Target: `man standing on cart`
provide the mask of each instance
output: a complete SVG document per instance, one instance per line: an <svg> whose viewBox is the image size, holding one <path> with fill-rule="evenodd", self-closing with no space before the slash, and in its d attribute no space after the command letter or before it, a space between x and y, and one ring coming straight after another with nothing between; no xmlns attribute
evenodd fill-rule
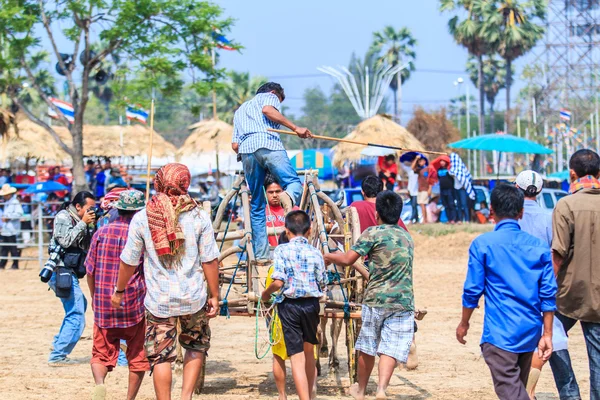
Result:
<svg viewBox="0 0 600 400"><path fill-rule="evenodd" d="M278 133L268 131L268 129L279 129L282 124L304 139L312 137L310 130L296 125L283 116L280 111L281 105L285 98L284 90L279 84L272 82L264 83L258 90L255 97L241 105L234 115L234 133L232 141L232 149L240 155L246 180L252 196L251 201L251 223L253 235L253 242L255 254L259 264L267 264L269 251L265 217L266 198L263 187L267 170L274 176L285 191L280 197L281 204L288 213L294 206L299 204L303 189L301 181L291 163Z"/></svg>

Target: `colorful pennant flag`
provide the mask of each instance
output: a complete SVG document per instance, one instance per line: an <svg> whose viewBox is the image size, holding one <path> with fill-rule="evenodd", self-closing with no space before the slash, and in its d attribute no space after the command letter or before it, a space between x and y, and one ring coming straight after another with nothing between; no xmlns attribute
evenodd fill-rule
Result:
<svg viewBox="0 0 600 400"><path fill-rule="evenodd" d="M563 108L561 109L560 110L560 119L564 121L571 121L572 113L568 110Z"/></svg>
<svg viewBox="0 0 600 400"><path fill-rule="evenodd" d="M72 104L63 101L52 97L48 98L54 106L58 108L69 122L72 123L74 122L74 109ZM58 115L52 107L48 107L48 116L55 119L59 119Z"/></svg>
<svg viewBox="0 0 600 400"><path fill-rule="evenodd" d="M214 28L212 34L213 39L216 41L216 46L221 49L233 51L235 48L231 46L231 42L223 35L221 34L220 30Z"/></svg>
<svg viewBox="0 0 600 400"><path fill-rule="evenodd" d="M135 105L129 105L126 109L126 118L129 120L136 120L144 124L146 124L146 123L148 116L148 111L144 110L140 105L133 106Z"/></svg>

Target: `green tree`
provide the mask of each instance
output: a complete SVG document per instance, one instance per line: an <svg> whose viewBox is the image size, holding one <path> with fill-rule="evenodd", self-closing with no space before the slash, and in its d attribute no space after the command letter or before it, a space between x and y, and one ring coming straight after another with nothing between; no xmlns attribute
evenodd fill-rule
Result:
<svg viewBox="0 0 600 400"><path fill-rule="evenodd" d="M222 97L224 101L220 106L221 113L224 117L223 119L229 122L233 121L233 115L242 104L253 97L260 86L268 81L267 77L259 76L250 77L249 72L241 72L231 71L227 73L228 80L225 83L224 87L218 92L218 97Z"/></svg>
<svg viewBox="0 0 600 400"><path fill-rule="evenodd" d="M467 14L463 20L457 15L450 19L448 23L449 31L452 35L457 43L467 49L469 53L477 59L477 78L474 82L478 88L479 96L479 132L483 134L484 130L485 109L484 104L485 99L484 87L477 82L483 82L483 56L493 51L495 44L485 33L482 29L483 23L483 17L482 8L488 0L440 0L440 10L443 11L455 12L460 10L465 11Z"/></svg>
<svg viewBox="0 0 600 400"><path fill-rule="evenodd" d="M301 110L303 115L297 119L292 116L290 118L296 120L299 125L308 126L315 134L339 138L346 136L349 132L349 127L359 123L360 119L353 107L340 86L336 84L328 97L319 87L314 87L306 89L303 95L304 104ZM290 148L324 148L333 146L335 143L330 141L314 140L301 140L294 136L286 136L282 138Z"/></svg>
<svg viewBox="0 0 600 400"><path fill-rule="evenodd" d="M401 123L402 105L402 84L410 78L411 71L414 71L414 61L416 57L415 47L418 43L408 28L404 27L396 31L393 26L386 26L382 31L373 33L373 41L370 51L378 55L378 63L383 63L393 66L408 63L409 66L398 73L392 80L390 86L394 95L394 111L396 122Z"/></svg>
<svg viewBox="0 0 600 400"><path fill-rule="evenodd" d="M83 132L84 117L90 97L91 82L103 61L111 54L126 54L128 57L115 72L115 78L127 80L127 100L147 107L152 90L165 95L181 92L183 85L180 75L187 70L193 78L192 88L204 94L217 85L224 72L213 67L210 51L216 44L212 36L214 28L226 32L233 21L221 17L222 9L212 3L189 0L167 0L158 2L149 0L122 0L113 2L89 0L44 1L22 0L0 0L0 36L10 43L9 54L0 54L0 65L9 65L13 75L30 84L49 107L57 113L60 121L68 127L73 140L72 147L64 143L52 128L34 115L18 96L12 94L12 100L36 123L45 128L72 159L76 191L85 188L83 164ZM69 100L74 106L74 119L73 124L53 105L43 87L38 84L31 66L31 58L42 42L48 42L58 63L57 69L65 76ZM96 42L102 43L97 51L92 50ZM56 40L63 35L64 41Z"/></svg>
<svg viewBox="0 0 600 400"><path fill-rule="evenodd" d="M510 132L511 89L513 69L512 64L518 58L529 52L544 35L545 29L542 24L546 17L547 5L544 0L521 1L517 0L500 0L498 1L488 1L482 9L484 20L482 28L483 34L492 42L497 43L498 54L505 60L506 76L506 101L505 124Z"/></svg>
<svg viewBox="0 0 600 400"><path fill-rule="evenodd" d="M483 66L482 70L483 74L483 88L487 102L488 102L490 111L490 118L489 133L495 133L495 111L494 109L496 98L500 90L506 88L506 70L504 61L493 55L491 56L483 57ZM479 67L481 64L472 57L467 64L467 71L469 74L470 78L475 85L479 85Z"/></svg>

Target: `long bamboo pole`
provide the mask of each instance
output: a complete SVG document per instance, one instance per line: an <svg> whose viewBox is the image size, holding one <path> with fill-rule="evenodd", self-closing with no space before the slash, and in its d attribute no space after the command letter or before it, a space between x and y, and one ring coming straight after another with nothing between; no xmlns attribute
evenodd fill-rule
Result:
<svg viewBox="0 0 600 400"><path fill-rule="evenodd" d="M147 169L146 195L146 204L149 200L150 193L151 171L151 166L153 150L154 122L155 104L155 100L153 95L151 103L150 122L150 140L148 152Z"/></svg>
<svg viewBox="0 0 600 400"><path fill-rule="evenodd" d="M399 147L367 142L356 141L345 139L335 138L324 136L317 135L313 135L312 138L322 140L339 142L373 147L385 148L395 150L406 152L416 152L432 154L441 155L448 155L444 152L428 151L424 150L408 149ZM267 129L268 131L273 132L290 135L297 135L294 132L285 130L275 129Z"/></svg>

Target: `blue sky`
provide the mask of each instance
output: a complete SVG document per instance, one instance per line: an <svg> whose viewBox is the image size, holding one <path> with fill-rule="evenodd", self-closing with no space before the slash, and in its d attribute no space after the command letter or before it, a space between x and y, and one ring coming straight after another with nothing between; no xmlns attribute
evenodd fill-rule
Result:
<svg viewBox="0 0 600 400"><path fill-rule="evenodd" d="M229 36L246 47L241 53L221 51L221 66L230 69L249 72L253 75L264 75L282 84L287 92L286 104L294 114L299 114L303 103L302 94L308 87L319 86L328 92L334 80L328 76L310 76L319 74L316 68L325 65L334 66L347 65L352 51L362 57L371 43L373 32L389 25L399 28L406 25L418 41L416 66L417 70L403 87L404 113L412 110L415 105L422 105L428 109L447 104L449 99L457 95L458 90L452 83L459 77L467 78L464 69L468 56L466 50L455 44L447 29L447 22L451 15L439 13L437 0L372 0L368 1L352 0L306 0L302 1L244 0L220 0L219 4L225 9L225 14L237 20ZM505 96L502 91L497 98L497 106L502 107ZM470 92L476 95L476 88L471 85ZM407 121L410 115L403 115L403 122ZM513 99L519 89L515 88Z"/></svg>

